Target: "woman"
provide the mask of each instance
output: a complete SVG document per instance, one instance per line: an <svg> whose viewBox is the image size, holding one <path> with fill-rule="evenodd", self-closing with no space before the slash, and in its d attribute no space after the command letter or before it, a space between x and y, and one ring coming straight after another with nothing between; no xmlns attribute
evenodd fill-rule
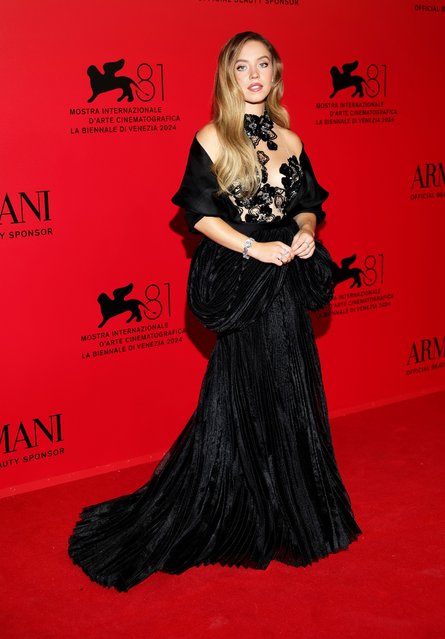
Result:
<svg viewBox="0 0 445 639"><path fill-rule="evenodd" d="M333 450L319 361L308 310L324 307L332 297L333 285L329 254L315 236L316 225L326 217L321 205L329 194L318 184L302 142L288 127L288 114L279 102L283 92L281 60L273 46L259 34L248 32L235 35L223 48L219 58L214 97L214 118L193 139L183 180L172 201L183 208L191 231L203 235L191 262L188 285L188 301L192 310L207 327L218 333L203 381L197 408L175 442L158 465L150 481L133 493L84 508L69 542L69 555L92 579L102 585L125 592L156 571L178 574L193 566L215 564L265 569L273 559L295 566L303 566L345 548L362 533L351 510L350 500L340 476Z"/></svg>

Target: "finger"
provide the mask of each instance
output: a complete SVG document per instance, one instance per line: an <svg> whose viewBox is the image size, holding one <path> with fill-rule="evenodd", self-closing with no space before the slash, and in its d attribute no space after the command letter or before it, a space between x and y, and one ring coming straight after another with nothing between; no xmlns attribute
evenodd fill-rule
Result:
<svg viewBox="0 0 445 639"><path fill-rule="evenodd" d="M299 257L303 259L306 259L312 256L314 252L315 248L314 248L310 250L310 251L300 255Z"/></svg>
<svg viewBox="0 0 445 639"><path fill-rule="evenodd" d="M288 245L282 244L282 245L278 254L279 258L286 261L291 253L291 249Z"/></svg>
<svg viewBox="0 0 445 639"><path fill-rule="evenodd" d="M310 245L310 244L309 240L305 239L300 239L295 246L295 250L300 250L300 249L304 250L308 248Z"/></svg>
<svg viewBox="0 0 445 639"><path fill-rule="evenodd" d="M306 258L312 255L312 250L306 250L308 251L304 251L298 255L298 257L305 258Z"/></svg>
<svg viewBox="0 0 445 639"><path fill-rule="evenodd" d="M290 249L291 248L286 245L286 249L283 249L277 256L277 260L278 258L281 263L281 264L285 264L289 262L292 258L293 260L292 254Z"/></svg>
<svg viewBox="0 0 445 639"><path fill-rule="evenodd" d="M315 245L314 241L304 240L301 244L296 250L299 251L301 247L301 250L300 255L306 253L311 250Z"/></svg>
<svg viewBox="0 0 445 639"><path fill-rule="evenodd" d="M300 256L300 259L305 259L305 260L310 258L312 255L313 254L308 254L310 255Z"/></svg>
<svg viewBox="0 0 445 639"><path fill-rule="evenodd" d="M294 255L300 257L303 255L305 255L308 251L309 250L306 245L302 245L304 246L298 248L294 251Z"/></svg>

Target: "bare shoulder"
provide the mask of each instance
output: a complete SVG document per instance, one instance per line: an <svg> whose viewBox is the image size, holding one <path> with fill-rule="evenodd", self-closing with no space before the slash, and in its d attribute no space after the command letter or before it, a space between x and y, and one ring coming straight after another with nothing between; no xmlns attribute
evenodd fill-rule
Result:
<svg viewBox="0 0 445 639"><path fill-rule="evenodd" d="M299 136L294 132L289 129L284 129L286 128L279 127L280 131L284 137L287 145L292 152L298 157L300 156L303 146L303 144Z"/></svg>
<svg viewBox="0 0 445 639"><path fill-rule="evenodd" d="M205 125L197 132L196 136L198 141L205 150L212 160L213 162L218 154L220 144L215 124L211 121Z"/></svg>

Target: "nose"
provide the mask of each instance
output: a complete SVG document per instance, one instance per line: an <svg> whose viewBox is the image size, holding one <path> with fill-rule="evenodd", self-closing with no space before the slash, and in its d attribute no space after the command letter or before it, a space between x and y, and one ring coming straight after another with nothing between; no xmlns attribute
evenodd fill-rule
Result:
<svg viewBox="0 0 445 639"><path fill-rule="evenodd" d="M258 77L259 73L258 74L258 69L256 67L252 67L250 73L250 78L254 78Z"/></svg>

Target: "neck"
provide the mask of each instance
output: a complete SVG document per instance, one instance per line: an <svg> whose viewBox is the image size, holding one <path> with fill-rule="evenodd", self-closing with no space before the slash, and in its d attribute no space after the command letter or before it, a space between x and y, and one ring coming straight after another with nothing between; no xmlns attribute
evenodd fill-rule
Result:
<svg viewBox="0 0 445 639"><path fill-rule="evenodd" d="M245 114L250 114L259 116L263 115L265 111L266 104L265 102L259 103L251 103L245 102Z"/></svg>
<svg viewBox="0 0 445 639"><path fill-rule="evenodd" d="M274 124L267 109L263 108L262 113L259 109L254 112L250 109L245 111L244 116L244 130L255 148L261 140L266 141L268 150L275 150L278 148L276 143L274 141L277 137L276 133L273 129Z"/></svg>

